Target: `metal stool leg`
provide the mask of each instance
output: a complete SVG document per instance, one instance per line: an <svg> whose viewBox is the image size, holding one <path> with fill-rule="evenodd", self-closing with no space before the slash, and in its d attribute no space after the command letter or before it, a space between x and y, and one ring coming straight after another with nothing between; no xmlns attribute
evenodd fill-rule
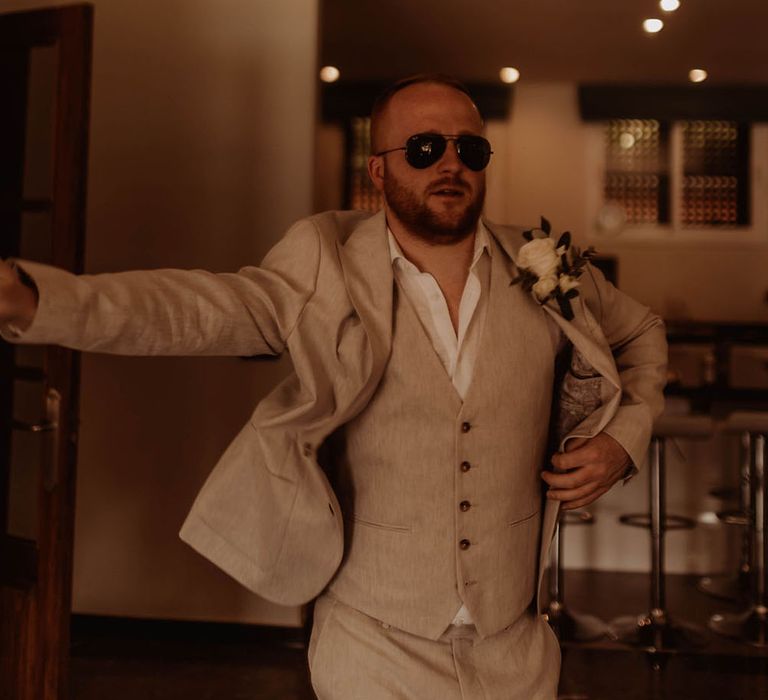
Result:
<svg viewBox="0 0 768 700"><path fill-rule="evenodd" d="M555 538L550 555L550 600L546 615L548 621L560 641L566 642L577 641L592 641L608 635L610 631L607 623L594 616L570 611L566 608L564 600L564 582L562 558L562 549L563 513L557 525Z"/></svg>
<svg viewBox="0 0 768 700"><path fill-rule="evenodd" d="M736 575L704 576L695 584L698 590L710 596L726 600L746 602L749 597L751 582L751 538L749 513L751 508L750 477L752 446L752 435L748 432L743 432L741 436L740 463L739 507L736 513L727 512L724 514L718 513L718 517L726 524L743 526L742 542L739 569Z"/></svg>
<svg viewBox="0 0 768 700"><path fill-rule="evenodd" d="M755 434L752 445L750 482L751 486L750 530L752 534L752 563L753 567L751 601L750 607L742 613L730 614L716 614L711 617L709 623L710 628L720 634L739 639L759 647L768 646L768 582L766 578L766 563L768 559L768 538L765 533L768 528L768 512L766 508L768 497L768 481L766 477L766 434Z"/></svg>
<svg viewBox="0 0 768 700"><path fill-rule="evenodd" d="M706 644L706 638L702 631L691 625L671 620L666 610L664 567L664 536L666 528L664 519L665 503L665 442L664 438L654 436L651 443L650 476L651 552L651 607L650 611L637 617L626 617L615 620L611 625L616 638L622 642L654 651L675 651L699 647Z"/></svg>

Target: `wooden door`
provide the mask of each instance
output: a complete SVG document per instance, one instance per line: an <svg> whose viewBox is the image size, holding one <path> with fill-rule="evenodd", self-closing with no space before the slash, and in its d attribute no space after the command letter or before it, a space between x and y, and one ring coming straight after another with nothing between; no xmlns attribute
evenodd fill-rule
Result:
<svg viewBox="0 0 768 700"><path fill-rule="evenodd" d="M57 700L67 698L77 432L79 363L77 353L51 346L12 346L0 340L0 700ZM0 15L0 256L42 261L77 272L81 270L83 255L92 18L92 7L84 5Z"/></svg>

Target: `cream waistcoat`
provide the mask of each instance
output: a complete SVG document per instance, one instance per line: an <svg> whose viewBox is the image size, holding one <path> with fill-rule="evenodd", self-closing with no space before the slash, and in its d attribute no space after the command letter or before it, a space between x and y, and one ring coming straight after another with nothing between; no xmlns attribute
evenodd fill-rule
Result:
<svg viewBox="0 0 768 700"><path fill-rule="evenodd" d="M541 469L544 462L550 410L555 350L545 311L527 302L521 289L491 275L487 328L481 339L474 375L464 402L454 388L411 305L399 288L395 294L393 351L378 388L367 407L333 437L330 474L346 519L345 558L329 589L338 599L380 620L419 635L437 639L449 624L463 601L482 635L492 634L512 623L532 600L535 589L541 520Z"/></svg>
<svg viewBox="0 0 768 700"><path fill-rule="evenodd" d="M490 246L489 235L483 223L478 221L474 242L473 257L460 301L457 328L453 328L446 300L435 278L427 272L422 272L404 256L392 232L388 229L389 246L396 280L404 295L412 306L435 352L438 356L456 391L463 400L468 390L477 357L479 342L485 322L490 272ZM472 624L473 620L466 606L462 604L453 619L451 624Z"/></svg>

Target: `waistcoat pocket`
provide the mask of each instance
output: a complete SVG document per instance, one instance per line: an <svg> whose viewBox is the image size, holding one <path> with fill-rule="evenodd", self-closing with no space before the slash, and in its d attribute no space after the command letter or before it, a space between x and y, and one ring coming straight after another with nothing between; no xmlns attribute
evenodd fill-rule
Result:
<svg viewBox="0 0 768 700"><path fill-rule="evenodd" d="M407 533L411 533L411 528L407 526L379 522L363 518L353 513L351 516L345 516L344 519L351 522L368 527L383 530L395 532Z"/></svg>
<svg viewBox="0 0 768 700"><path fill-rule="evenodd" d="M538 508L531 513L521 518L518 518L508 522L508 526L512 527L513 526L519 525L529 520L535 516L540 513L540 509Z"/></svg>

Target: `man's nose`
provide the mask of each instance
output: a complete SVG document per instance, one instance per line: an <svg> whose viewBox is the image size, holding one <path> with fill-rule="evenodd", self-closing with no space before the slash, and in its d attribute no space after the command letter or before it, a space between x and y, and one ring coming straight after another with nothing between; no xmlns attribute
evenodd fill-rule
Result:
<svg viewBox="0 0 768 700"><path fill-rule="evenodd" d="M447 144L444 152L437 164L438 166L438 170L442 172L456 172L461 170L465 167L458 155L457 144L455 140L449 140Z"/></svg>

